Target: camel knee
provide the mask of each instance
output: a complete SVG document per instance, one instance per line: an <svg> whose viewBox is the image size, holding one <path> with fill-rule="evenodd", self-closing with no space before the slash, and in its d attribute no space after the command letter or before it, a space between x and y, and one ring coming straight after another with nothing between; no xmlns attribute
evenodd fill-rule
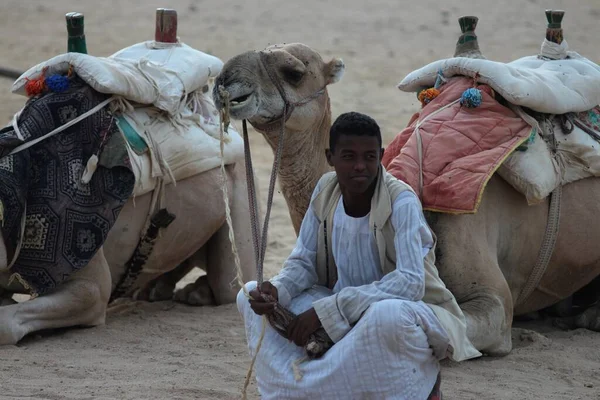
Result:
<svg viewBox="0 0 600 400"><path fill-rule="evenodd" d="M105 323L106 311L110 293L107 294L100 284L90 281L85 280L66 283L64 290L72 297L73 304L68 307L74 317L79 316L80 320L78 325L91 326L103 325Z"/></svg>
<svg viewBox="0 0 600 400"><path fill-rule="evenodd" d="M70 281L66 282L59 292L63 292L60 298L65 300L70 297L75 299L76 304L63 305L70 310L76 315L80 313L79 318L83 321L89 321L79 323L83 325L97 325L105 323L106 310L111 295L112 281L108 264L104 256L103 249L100 249L87 266L75 274Z"/></svg>
<svg viewBox="0 0 600 400"><path fill-rule="evenodd" d="M54 292L21 303L0 307L0 345L17 343L26 335L40 330L79 326L93 326L105 324L106 304L100 285L85 280L67 282Z"/></svg>
<svg viewBox="0 0 600 400"><path fill-rule="evenodd" d="M494 295L486 293L460 304L466 319L467 325L467 335L469 339L479 351L495 356L500 356L507 355L512 349L511 329L512 325L512 306L508 307L506 303L509 299L505 299L498 295Z"/></svg>

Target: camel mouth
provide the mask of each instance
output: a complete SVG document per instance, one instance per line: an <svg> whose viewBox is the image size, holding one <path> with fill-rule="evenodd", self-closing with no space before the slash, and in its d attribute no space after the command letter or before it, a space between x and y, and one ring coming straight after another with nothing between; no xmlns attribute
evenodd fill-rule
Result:
<svg viewBox="0 0 600 400"><path fill-rule="evenodd" d="M230 109L239 109L245 106L250 102L251 98L253 95L253 93L249 93L247 94L241 95L234 98L230 100Z"/></svg>

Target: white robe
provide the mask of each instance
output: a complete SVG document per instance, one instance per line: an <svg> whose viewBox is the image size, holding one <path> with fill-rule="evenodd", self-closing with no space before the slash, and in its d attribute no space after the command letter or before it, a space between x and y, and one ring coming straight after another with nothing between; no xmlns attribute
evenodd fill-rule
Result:
<svg viewBox="0 0 600 400"><path fill-rule="evenodd" d="M285 339L268 326L255 366L258 389L262 399L402 399L411 400L426 399L433 387L439 371L439 360L446 357L449 339L432 310L421 300L424 289L424 274L423 259L434 244L417 198L412 192L402 192L393 204L392 223L396 232L397 269L383 277L373 236L369 229L368 217L353 218L345 214L342 198L336 208L332 232L332 251L338 270L338 280L333 291L314 285L316 278L314 267L316 259L318 222L310 206L304 219L296 246L279 274L270 281L278 288L280 303L297 314L314 307L325 329L336 343L322 358L300 364L302 379L296 381L291 364L305 355L304 350ZM250 355L254 355L262 327L262 319L253 312L241 290L237 300L239 311L244 318ZM251 291L257 284L251 281L246 287ZM320 190L318 186L313 196Z"/></svg>

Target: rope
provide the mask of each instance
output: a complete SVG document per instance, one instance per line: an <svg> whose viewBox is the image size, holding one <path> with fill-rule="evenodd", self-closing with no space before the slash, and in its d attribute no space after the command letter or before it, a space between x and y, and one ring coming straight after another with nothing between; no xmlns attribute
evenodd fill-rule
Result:
<svg viewBox="0 0 600 400"><path fill-rule="evenodd" d="M32 146L40 142L61 132L84 119L93 114L97 112L108 104L116 99L116 97L110 97L97 105L85 113L72 120L48 133L31 141L25 143L13 149L8 155L15 154ZM13 118L13 128L15 128L15 132L18 132L18 127L16 123L16 118ZM17 114L20 114L20 110ZM17 134L19 135L20 131Z"/></svg>
<svg viewBox="0 0 600 400"><path fill-rule="evenodd" d="M515 307L522 305L537 287L545 273L550 260L553 253L559 230L559 223L561 211L562 187L560 184L550 195L549 213L544 236L537 260L532 272L517 299Z"/></svg>
<svg viewBox="0 0 600 400"><path fill-rule="evenodd" d="M236 280L247 299L251 298L243 280L243 272L241 268L241 264L236 244L229 202L229 198L224 158L224 145L225 141L224 132L224 124L220 122L220 149L221 163L220 168L222 176L222 187L223 199L225 204L226 218L229 234L228 236L230 241L236 269ZM247 391L255 362L263 341L266 330L267 318L263 315L262 322L262 327L256 351L251 361L245 380L242 392L242 399L247 400ZM250 207L253 237L259 237L256 232L257 226L256 221L257 219L255 215L256 211L253 207ZM249 196L256 198L254 186L248 183ZM229 105L229 97L228 93L224 91L222 87L218 87L223 97ZM259 249L257 241L254 239L255 255L257 257ZM222 122L229 121L223 114L221 117ZM245 148L249 151L249 147L246 142L247 136L245 134ZM222 114L228 113L228 106L220 113ZM246 157L246 166L248 171L248 161L249 157ZM245 128L245 119L243 122ZM258 275L262 277L262 273ZM248 130L244 129L245 133Z"/></svg>
<svg viewBox="0 0 600 400"><path fill-rule="evenodd" d="M559 223L561 211L562 187L560 184L550 195L549 213L544 236L537 260L529 277L514 303L515 308L523 304L538 286L547 269L549 262L554 251L559 229ZM546 134L536 119L527 113L519 106L509 103L509 108L513 111L533 128L537 132L544 136L550 136L549 138L551 150L556 152L556 138L553 133Z"/></svg>
<svg viewBox="0 0 600 400"><path fill-rule="evenodd" d="M258 221L259 217L254 178L254 174L246 120L242 120L246 174L250 214L257 275L257 287L259 291L263 280L264 259L266 253L268 226L276 181L282 157L286 121L290 117L296 106L304 105L317 98L325 92L325 87L298 102L289 103L280 81L275 77L274 73L266 62L266 54L260 52L260 59L271 80L276 87L284 103L283 112L281 118L281 130L279 137L270 178L266 213L261 234ZM236 279L246 298L251 298L243 281L243 273L235 241L231 216L224 163L224 133L230 124L229 111L229 94L222 85L217 88L222 102L220 117L220 135L221 171L223 180L222 189L226 212L226 219L229 229L229 235L236 268ZM265 336L267 321L280 334L284 337L286 332L285 328L296 315L280 306L271 296L261 294L266 301L275 302L274 313L268 316L263 316L262 328L258 343L247 374L242 392L242 398L247 400L247 391L254 365ZM296 379L301 379L302 375L297 366L305 360L319 356L332 346L332 342L323 330L323 332L316 332L310 337L306 347L315 348L307 356L293 362L292 366Z"/></svg>

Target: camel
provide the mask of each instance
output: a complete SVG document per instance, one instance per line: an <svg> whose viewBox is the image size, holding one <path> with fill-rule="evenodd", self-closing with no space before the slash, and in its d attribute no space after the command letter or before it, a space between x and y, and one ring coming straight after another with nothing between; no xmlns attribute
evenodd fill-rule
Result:
<svg viewBox="0 0 600 400"><path fill-rule="evenodd" d="M195 266L203 268L207 274L174 294L180 302L196 305L216 305L234 302L239 287L233 284L236 274L228 227L225 221L226 214L222 191L223 176L219 167L204 172L165 186L165 206L175 217L174 221L162 231L151 254L138 277L125 295L142 291L135 298L145 300L162 300L172 298L176 283ZM4 236L0 238L0 345L14 345L29 333L42 330L78 326L97 326L105 323L109 299L126 270L126 264L136 249L151 206L153 191L134 198L129 198L121 210L104 243L87 264L50 292L19 303L12 301L12 295L17 293L30 294L22 280L12 279ZM225 166L233 225L236 235L237 248L245 275L255 274L251 244L245 167L243 163ZM95 91L85 84L79 91ZM53 93L36 101L44 102Z"/></svg>
<svg viewBox="0 0 600 400"><path fill-rule="evenodd" d="M513 317L542 309L569 297L600 275L600 248L595 244L600 231L600 225L593 222L600 212L596 194L600 195L600 179L584 179L565 186L563 190L560 230L551 260L537 288L520 307L514 304L535 264L545 231L550 201L529 207L524 197L495 173L487 186L477 213L457 215L427 212L425 217L438 238L436 262L441 278L457 300L466 317L468 338L482 354L497 356L508 355L512 349L511 331ZM269 46L263 52L253 51L245 52L228 60L216 80L215 87L220 86L229 93L231 118L248 121L275 151L278 127L285 123L285 141L279 183L290 211L290 216L297 232L318 178L328 170L325 158L331 115L327 91L316 101L294 110L287 120L282 120L283 101L272 79L278 80L290 102L297 101L340 79L345 65L337 58L325 63L317 52L302 43ZM600 330L600 307L586 311L585 318L580 319L579 327ZM270 77L260 57L262 52L276 76ZM218 91L213 91L216 106L221 106L222 99Z"/></svg>
<svg viewBox="0 0 600 400"><path fill-rule="evenodd" d="M166 205L170 212L178 216L163 233L132 290L139 290L163 274L167 274L165 278L154 281L162 283L159 297L152 297L152 290L148 290L148 300L163 300L172 296L175 284L194 266L201 266L207 274L174 294L182 302L194 305L218 305L233 303L239 287L231 285L235 278L235 270L225 217L225 208L221 191L221 171L217 168L178 182L176 186L168 185L166 192ZM13 345L32 332L49 329L78 326L96 326L105 324L108 303L112 291L125 271L125 264L132 254L138 242L150 206L151 192L126 203L102 248L87 266L75 274L54 292L19 303L10 302L7 297L17 293L28 294L27 290L17 281L10 282L10 272L0 272L0 292L4 298L0 311L0 345ZM254 275L249 222L244 168L242 164L226 167L233 224L236 234L236 241L245 275ZM5 269L7 265L6 249L0 236L0 269ZM198 207L198 199L203 199L202 207Z"/></svg>

